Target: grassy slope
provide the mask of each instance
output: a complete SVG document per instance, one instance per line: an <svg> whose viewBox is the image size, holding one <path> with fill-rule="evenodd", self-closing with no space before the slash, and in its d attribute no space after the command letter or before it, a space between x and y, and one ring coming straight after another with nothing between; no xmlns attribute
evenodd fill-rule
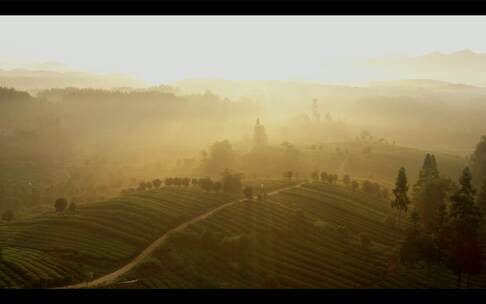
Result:
<svg viewBox="0 0 486 304"><path fill-rule="evenodd" d="M56 214L52 211L45 214L7 224L0 224L0 246L3 259L0 263L0 287L16 288L20 287L55 287L85 281L91 274L95 278L116 269L125 264L161 235L172 228L200 214L240 197L238 194L218 193L207 193L195 188L164 187L160 189L126 195L105 201L80 206L75 214ZM288 186L289 182L278 180L266 180L264 181L247 181L245 185L255 186L265 182L266 191Z"/></svg>
<svg viewBox="0 0 486 304"><path fill-rule="evenodd" d="M377 200L339 186L320 184L309 184L299 189L293 189L269 198L265 203L242 202L225 209L192 226L186 231L175 235L152 256L119 281L139 280L131 284L115 283L111 288L263 288L325 288L428 287L424 269L410 270L400 265L394 272L388 270L390 256L395 254L402 232L386 225L383 221L391 211L387 202ZM454 287L455 277L444 268L440 287ZM372 241L371 247L363 247L358 239L361 232L367 234ZM486 278L475 278L472 285L486 287ZM344 233L336 228L343 225L347 227L349 237L345 238Z"/></svg>
<svg viewBox="0 0 486 304"><path fill-rule="evenodd" d="M0 265L0 285L6 287L30 287L58 286L71 282L83 281L91 271L94 278L122 265L166 231L188 219L236 198L238 195L219 193L206 193L196 190L163 188L163 189L123 196L103 202L86 205L79 208L75 215L58 215L53 213L9 224L0 225L0 245L2 249L3 261Z"/></svg>

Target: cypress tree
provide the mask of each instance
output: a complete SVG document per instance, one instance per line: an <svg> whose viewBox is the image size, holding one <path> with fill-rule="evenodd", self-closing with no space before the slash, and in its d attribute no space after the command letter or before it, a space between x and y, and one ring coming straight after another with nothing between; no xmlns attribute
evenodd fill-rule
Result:
<svg viewBox="0 0 486 304"><path fill-rule="evenodd" d="M440 178L436 160L434 155L427 153L424 160L422 168L419 173L419 177L413 188L413 202L419 210L421 214L421 220L426 231L431 231L433 227L434 216L439 206L444 202L448 186L447 180Z"/></svg>
<svg viewBox="0 0 486 304"><path fill-rule="evenodd" d="M459 180L460 184L460 189L451 197L452 205L450 209L450 219L449 229L451 236L451 240L448 252L449 256L448 266L457 276L457 287L461 288L462 274L465 273L468 275L468 283L470 274L475 274L481 270L482 260L478 237L481 218L481 212L474 202L474 197L475 191L471 184L472 174L467 166Z"/></svg>
<svg viewBox="0 0 486 304"><path fill-rule="evenodd" d="M436 269L436 273L435 284L437 288L439 285L439 281L442 263L444 258L444 251L447 246L447 233L446 227L448 219L447 207L444 201L439 206L435 214L434 220L434 224L432 232L432 239L435 245L436 249L436 263L437 261Z"/></svg>
<svg viewBox="0 0 486 304"><path fill-rule="evenodd" d="M391 203L391 207L398 209L398 226L400 226L400 220L402 211L407 212L410 201L407 194L408 188L406 173L405 168L400 168L397 176L395 188L394 187L393 192L395 199Z"/></svg>

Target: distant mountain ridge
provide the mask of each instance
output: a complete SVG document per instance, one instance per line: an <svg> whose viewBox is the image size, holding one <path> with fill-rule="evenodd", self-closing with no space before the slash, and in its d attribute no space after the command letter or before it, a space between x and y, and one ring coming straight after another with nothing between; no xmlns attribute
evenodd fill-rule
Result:
<svg viewBox="0 0 486 304"><path fill-rule="evenodd" d="M370 71L379 71L382 73L386 73L391 77L388 79L429 79L480 86L486 86L486 57L486 53L477 53L467 49L447 54L439 52L432 52L423 56L407 57L383 58L364 60L357 63L357 68L364 69Z"/></svg>
<svg viewBox="0 0 486 304"><path fill-rule="evenodd" d="M20 90L37 91L53 88L58 88L73 87L82 88L86 87L103 89L108 89L120 87L133 87L137 88L141 87L145 88L153 84L146 81L124 74L98 74L75 69L65 64L52 61L37 63L39 62L21 61L12 61L0 60L0 86L7 87L12 87Z"/></svg>

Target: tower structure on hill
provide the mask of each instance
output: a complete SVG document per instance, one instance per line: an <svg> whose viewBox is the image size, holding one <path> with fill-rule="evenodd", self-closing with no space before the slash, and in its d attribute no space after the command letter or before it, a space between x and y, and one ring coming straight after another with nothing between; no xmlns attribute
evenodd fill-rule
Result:
<svg viewBox="0 0 486 304"><path fill-rule="evenodd" d="M266 146L268 144L268 140L264 126L261 124L259 119L257 119L256 124L254 128L254 133L253 137L254 147L255 149L259 149Z"/></svg>

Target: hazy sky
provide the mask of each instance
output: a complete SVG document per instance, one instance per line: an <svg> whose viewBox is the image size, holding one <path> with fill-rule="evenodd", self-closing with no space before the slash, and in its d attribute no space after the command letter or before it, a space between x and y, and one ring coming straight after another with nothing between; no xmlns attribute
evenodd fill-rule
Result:
<svg viewBox="0 0 486 304"><path fill-rule="evenodd" d="M436 51L448 53L468 48L476 52L486 52L486 40L481 38L486 29L486 17L480 16L429 17L317 16L213 16L112 16L108 17L98 16L55 17L43 16L0 16L0 57L47 61L58 61L77 68L99 72L119 72L128 73L155 82L164 82L193 77L217 77L235 79L291 79L300 78L317 80L324 79L333 71L336 78L345 77L346 69L338 71L335 67L340 60L398 55L414 56Z"/></svg>

